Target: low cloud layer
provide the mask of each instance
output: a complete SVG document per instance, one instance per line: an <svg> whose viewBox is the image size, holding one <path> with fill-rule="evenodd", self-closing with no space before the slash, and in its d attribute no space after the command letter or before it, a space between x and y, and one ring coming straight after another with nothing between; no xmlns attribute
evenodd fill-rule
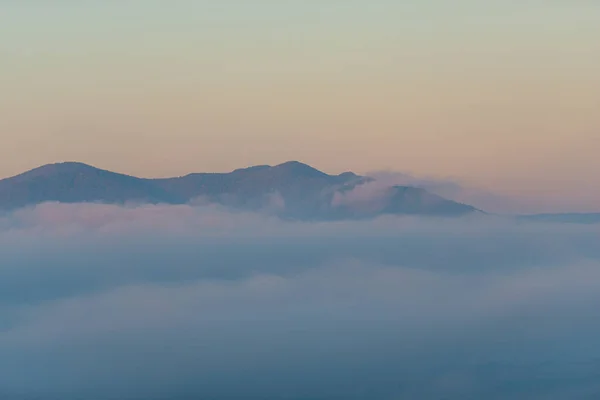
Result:
<svg viewBox="0 0 600 400"><path fill-rule="evenodd" d="M533 224L483 216L449 220L388 217L370 221L323 223L284 222L277 219L210 206L152 206L132 207L46 204L0 217L0 397L8 399L240 399L563 399L592 398L600 393L600 310L600 225Z"/></svg>

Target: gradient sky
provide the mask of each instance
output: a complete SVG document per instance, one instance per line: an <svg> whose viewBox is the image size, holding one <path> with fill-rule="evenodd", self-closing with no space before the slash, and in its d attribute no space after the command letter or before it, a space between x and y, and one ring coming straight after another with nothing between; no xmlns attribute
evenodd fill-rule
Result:
<svg viewBox="0 0 600 400"><path fill-rule="evenodd" d="M575 196L581 209L600 204L600 39L600 2L589 0L405 0L236 0L22 1L0 0L0 176L8 176L51 161L78 160L109 169L144 176L177 175L193 171L221 171L254 164L273 164L294 158L331 172L391 169L419 175L456 178L499 191L527 196Z"/></svg>

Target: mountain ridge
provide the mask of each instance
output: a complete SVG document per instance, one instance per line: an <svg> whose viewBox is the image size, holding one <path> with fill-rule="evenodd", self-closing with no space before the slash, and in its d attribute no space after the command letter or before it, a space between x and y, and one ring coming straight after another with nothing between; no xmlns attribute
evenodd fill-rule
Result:
<svg viewBox="0 0 600 400"><path fill-rule="evenodd" d="M349 171L336 175L328 174L300 161L290 161L276 165L259 165L236 169L230 172L191 173L183 176L167 178L142 178L101 169L81 162L70 161L44 165L14 176L0 180L0 209L11 210L48 202L76 203L95 202L114 204L133 202L159 204L183 204L199 201L214 203L238 209L267 212L294 219L317 220L368 218L384 214L458 216L478 211L475 207L450 200L428 192L424 189L408 186L389 186L384 190L371 188L374 178L358 175Z"/></svg>

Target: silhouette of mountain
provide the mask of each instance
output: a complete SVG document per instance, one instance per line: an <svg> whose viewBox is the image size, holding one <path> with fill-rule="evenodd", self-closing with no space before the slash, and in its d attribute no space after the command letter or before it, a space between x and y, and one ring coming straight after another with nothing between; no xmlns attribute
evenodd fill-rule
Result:
<svg viewBox="0 0 600 400"><path fill-rule="evenodd" d="M43 166L13 177L0 181L0 207L4 209L13 209L45 202L60 202L67 203L88 202L121 203L137 201L148 203L176 203L185 201L160 188L151 182L130 176L99 169L85 164L72 162L65 162Z"/></svg>
<svg viewBox="0 0 600 400"><path fill-rule="evenodd" d="M99 169L82 163L70 162L46 165L7 179L0 180L0 209L9 210L49 202L77 203L82 202L94 202L120 204L129 202L179 204L198 202L216 203L237 209L268 212L289 218L327 220L334 219L369 218L384 214L395 214L457 216L476 211L473 207L455 202L430 193L423 189L412 187L391 186L357 202L351 200L355 191L363 191L374 179L347 172L337 175L330 175L298 161L292 161L274 166L262 165L239 169L226 173L195 173L180 177L159 179L144 179ZM345 200L340 202L340 196Z"/></svg>
<svg viewBox="0 0 600 400"><path fill-rule="evenodd" d="M600 223L600 213L558 213L554 214L541 214L525 215L519 216L519 219L524 221L539 222L560 223L583 224L593 224Z"/></svg>

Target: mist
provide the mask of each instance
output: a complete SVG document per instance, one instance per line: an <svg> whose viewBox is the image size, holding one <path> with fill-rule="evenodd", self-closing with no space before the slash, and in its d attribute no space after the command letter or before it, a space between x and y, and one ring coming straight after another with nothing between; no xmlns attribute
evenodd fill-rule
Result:
<svg viewBox="0 0 600 400"><path fill-rule="evenodd" d="M120 206L93 204L44 204L0 217L0 396L4 399L74 400L79 399L358 399L566 399L595 398L600 392L600 226L525 222L482 215L455 219L384 217L372 220L309 223L284 221L264 214L237 212L213 205L186 206Z"/></svg>
<svg viewBox="0 0 600 400"><path fill-rule="evenodd" d="M354 196L364 200L369 197L377 199L383 188L393 185L420 187L430 192L451 200L472 205L487 212L507 215L522 214L561 213L595 213L599 212L597 197L597 189L589 181L586 189L571 190L558 187L546 190L535 190L535 182L532 182L526 191L513 189L509 190L468 183L461 179L437 176L423 176L389 170L367 172L366 175L377 179L363 188ZM578 180L577 176L571 179Z"/></svg>

